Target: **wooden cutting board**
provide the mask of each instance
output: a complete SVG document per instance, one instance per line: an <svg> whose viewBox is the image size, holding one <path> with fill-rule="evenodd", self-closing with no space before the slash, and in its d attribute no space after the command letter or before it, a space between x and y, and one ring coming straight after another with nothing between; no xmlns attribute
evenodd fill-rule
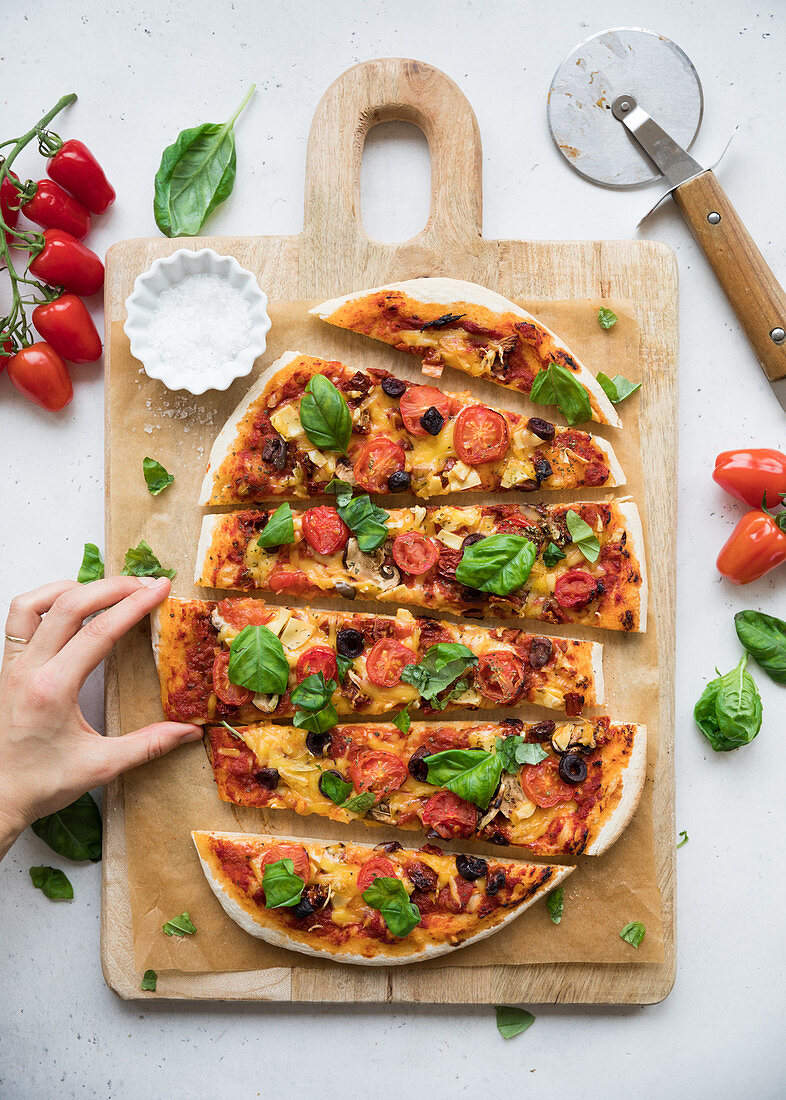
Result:
<svg viewBox="0 0 786 1100"><path fill-rule="evenodd" d="M674 896L674 674L676 453L677 275L674 254L665 246L647 241L592 241L588 242L487 240L482 237L481 143L475 114L456 85L440 71L413 60L387 59L359 64L330 86L316 110L307 151L304 231L297 237L138 239L114 245L107 256L106 325L125 320L125 301L136 277L156 259L186 245L233 254L244 267L256 272L270 299L324 298L398 279L442 275L477 281L512 297L538 299L621 298L632 302L641 327L642 406L641 423L650 543L651 617L657 622L661 683L665 686L654 788L655 851L664 911L664 963L642 965L552 964L401 971L342 967L326 970L296 967L225 974L168 973L159 977L157 997L311 1002L572 1003L655 1003L667 995L673 983L675 967ZM360 222L360 165L365 137L374 124L403 119L420 126L430 143L432 188L431 211L424 231L408 241L388 245L368 238ZM122 780L106 788L102 924L102 965L107 983L124 998L139 997L139 975L134 965L126 858ZM109 662L106 679L106 722L109 735L119 732L117 667ZM123 428L106 420L107 480L112 459L112 432ZM106 392L113 386L111 356L107 340ZM111 508L108 500L106 546L112 548Z"/></svg>

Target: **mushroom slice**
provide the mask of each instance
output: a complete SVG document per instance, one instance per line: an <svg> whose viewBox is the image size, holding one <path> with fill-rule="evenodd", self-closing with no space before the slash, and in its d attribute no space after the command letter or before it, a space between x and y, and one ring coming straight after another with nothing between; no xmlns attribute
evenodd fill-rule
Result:
<svg viewBox="0 0 786 1100"><path fill-rule="evenodd" d="M391 812L388 800L383 800L368 811L368 816L374 820L384 824L391 825L395 825L395 820Z"/></svg>
<svg viewBox="0 0 786 1100"><path fill-rule="evenodd" d="M384 545L372 553L365 553L360 550L358 540L353 537L348 540L344 553L344 564L349 574L360 584L370 585L383 594L396 588L400 583L400 575L398 569L393 565L385 562L386 554Z"/></svg>
<svg viewBox="0 0 786 1100"><path fill-rule="evenodd" d="M275 709L281 696L261 693L256 693L253 697L253 703L256 708L266 713L272 713Z"/></svg>

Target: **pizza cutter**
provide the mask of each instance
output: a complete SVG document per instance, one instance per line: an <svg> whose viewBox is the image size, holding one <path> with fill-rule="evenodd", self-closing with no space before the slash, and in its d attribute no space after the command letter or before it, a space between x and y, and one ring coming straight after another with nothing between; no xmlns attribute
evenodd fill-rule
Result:
<svg viewBox="0 0 786 1100"><path fill-rule="evenodd" d="M600 32L579 45L558 68L548 95L548 118L553 141L574 170L591 181L618 190L638 187L664 177L669 187L659 201L670 193L712 267L782 407L786 410L786 296L710 168L705 170L687 151L697 136L703 115L703 92L696 70L684 52L668 38L640 28L621 27Z"/></svg>

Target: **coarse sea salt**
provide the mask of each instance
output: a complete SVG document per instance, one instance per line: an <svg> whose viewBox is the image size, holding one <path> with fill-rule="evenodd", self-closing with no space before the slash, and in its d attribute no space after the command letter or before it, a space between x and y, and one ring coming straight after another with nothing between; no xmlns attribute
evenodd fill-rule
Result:
<svg viewBox="0 0 786 1100"><path fill-rule="evenodd" d="M185 380L196 379L208 369L232 361L251 341L251 306L238 291L217 274L198 274L189 276L160 295L150 322L149 337L164 362L178 370Z"/></svg>

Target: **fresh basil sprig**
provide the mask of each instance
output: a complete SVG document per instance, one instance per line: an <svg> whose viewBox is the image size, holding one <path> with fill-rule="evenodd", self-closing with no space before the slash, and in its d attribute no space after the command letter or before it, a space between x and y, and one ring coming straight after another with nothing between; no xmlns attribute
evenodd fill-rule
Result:
<svg viewBox="0 0 786 1100"><path fill-rule="evenodd" d="M645 927L643 923L637 921L626 924L620 932L620 937L637 949L643 940L646 933Z"/></svg>
<svg viewBox="0 0 786 1100"><path fill-rule="evenodd" d="M72 900L74 896L73 887L63 870L46 866L39 866L28 869L34 887L40 889L46 897L52 900Z"/></svg>
<svg viewBox="0 0 786 1100"><path fill-rule="evenodd" d="M297 709L293 721L294 725L320 735L335 726L338 720L337 711L331 700L337 687L336 681L331 679L326 682L322 671L306 677L291 693L291 700Z"/></svg>
<svg viewBox="0 0 786 1100"><path fill-rule="evenodd" d="M556 925L560 924L562 918L564 906L564 888L560 886L549 892L546 898L546 905L549 916L552 922Z"/></svg>
<svg viewBox="0 0 786 1100"><path fill-rule="evenodd" d="M472 588L504 596L521 587L526 583L537 555L537 546L522 536L510 534L496 534L487 537L466 548L456 570L456 579L460 583Z"/></svg>
<svg viewBox="0 0 786 1100"><path fill-rule="evenodd" d="M345 399L332 382L324 375L316 374L309 380L300 403L300 421L304 431L311 443L320 450L337 451L346 455L351 435L352 426L351 415Z"/></svg>
<svg viewBox="0 0 786 1100"><path fill-rule="evenodd" d="M162 930L166 935L182 937L186 935L191 935L195 934L197 930L190 918L188 911L184 911L183 913L173 918L165 923Z"/></svg>
<svg viewBox="0 0 786 1100"><path fill-rule="evenodd" d="M377 800L377 796L372 791L364 791L350 798L341 804L341 808L359 814L364 814L376 804Z"/></svg>
<svg viewBox="0 0 786 1100"><path fill-rule="evenodd" d="M409 704L393 717L392 721L402 734L406 735L408 732L411 725L411 719L409 713Z"/></svg>
<svg viewBox="0 0 786 1100"><path fill-rule="evenodd" d="M748 657L747 652L734 669L709 683L694 708L694 716L696 723L715 751L731 751L751 742L759 732L762 722L762 704L758 689L753 679L746 669Z"/></svg>
<svg viewBox="0 0 786 1100"><path fill-rule="evenodd" d="M504 1039L510 1039L527 1030L535 1021L535 1016L527 1010L513 1006L496 1006L496 1022L498 1030Z"/></svg>
<svg viewBox="0 0 786 1100"><path fill-rule="evenodd" d="M139 988L144 991L156 991L157 983L157 972L151 969L145 971Z"/></svg>
<svg viewBox="0 0 786 1100"><path fill-rule="evenodd" d="M599 372L596 377L597 381L610 401L614 404L618 404L641 388L641 383L632 383L623 376L618 374L612 379L603 372Z"/></svg>
<svg viewBox="0 0 786 1100"><path fill-rule="evenodd" d="M170 474L157 460L146 456L143 460L143 474L149 492L154 496L158 495L174 481L174 475Z"/></svg>
<svg viewBox="0 0 786 1100"><path fill-rule="evenodd" d="M464 673L478 665L478 657L467 647L460 643L438 643L428 648L419 664L406 665L402 670L401 680L416 688L420 696L438 709L444 709L447 700L441 705L437 697L444 691L454 685Z"/></svg>
<svg viewBox="0 0 786 1100"><path fill-rule="evenodd" d="M280 639L264 625L248 625L230 643L228 677L231 683L248 688L256 693L276 695L283 695L287 689L289 674L289 667Z"/></svg>
<svg viewBox="0 0 786 1100"><path fill-rule="evenodd" d="M352 498L353 492L352 486L347 482L339 478L334 478L329 481L325 487L325 492L335 494L337 503L337 507L346 507Z"/></svg>
<svg viewBox="0 0 786 1100"><path fill-rule="evenodd" d="M570 509L566 514L566 523L573 543L581 552L585 559L591 563L595 563L598 559L600 552L600 543L593 530L574 510Z"/></svg>
<svg viewBox="0 0 786 1100"><path fill-rule="evenodd" d="M284 503L276 509L267 521L257 540L257 544L260 548L277 547L283 545L295 543L294 527L291 507L288 503Z"/></svg>
<svg viewBox="0 0 786 1100"><path fill-rule="evenodd" d="M89 793L85 793L79 799L62 809L33 822L31 827L34 833L59 855L75 862L89 860L93 862L100 861L102 852L102 823L97 805Z"/></svg>
<svg viewBox="0 0 786 1100"><path fill-rule="evenodd" d="M84 543L83 559L77 577L78 583L88 583L104 577L105 573L104 563L100 552L97 546L92 543Z"/></svg>
<svg viewBox="0 0 786 1100"><path fill-rule="evenodd" d="M234 124L256 89L253 85L232 117L224 124L204 124L183 130L174 143L164 150L154 185L154 217L159 228L167 237L198 236L208 216L231 194L236 175L236 152Z"/></svg>
<svg viewBox="0 0 786 1100"><path fill-rule="evenodd" d="M496 751L500 758L505 772L516 773L522 765L536 765L546 758L548 754L539 744L526 742L523 736L517 735L512 735L502 738L497 738L495 744Z"/></svg>
<svg viewBox="0 0 786 1100"><path fill-rule="evenodd" d="M390 932L400 938L407 936L421 921L420 910L409 900L409 896L401 880L391 877L377 877L362 894L363 900L372 908L380 912Z"/></svg>
<svg viewBox="0 0 786 1100"><path fill-rule="evenodd" d="M451 791L465 800L485 810L498 787L501 779L503 768L502 760L498 754L479 749L456 749L448 750L425 757L424 761L428 769L428 782Z"/></svg>
<svg viewBox="0 0 786 1100"><path fill-rule="evenodd" d="M141 540L136 548L130 548L126 551L124 565L121 574L139 577L167 577L171 579L175 576L177 570L164 568L150 547L145 541Z"/></svg>
<svg viewBox="0 0 786 1100"><path fill-rule="evenodd" d="M560 561L565 559L566 555L555 543L549 542L543 553L543 559L544 563L548 568L552 568Z"/></svg>
<svg viewBox="0 0 786 1100"><path fill-rule="evenodd" d="M774 616L751 610L745 610L737 613L734 618L736 631L739 639L745 649L762 669L778 684L786 684L786 622Z"/></svg>
<svg viewBox="0 0 786 1100"><path fill-rule="evenodd" d="M347 800L353 788L352 784L341 777L337 772L332 770L322 772L320 777L319 786L320 791L328 798L338 806L342 806Z"/></svg>
<svg viewBox="0 0 786 1100"><path fill-rule="evenodd" d="M347 674L354 666L354 659L346 657L338 653L336 656L338 675L339 681L343 684Z"/></svg>
<svg viewBox="0 0 786 1100"><path fill-rule="evenodd" d="M598 322L601 327L607 330L609 329L618 322L618 317L614 311L605 307L600 307L598 314Z"/></svg>
<svg viewBox="0 0 786 1100"><path fill-rule="evenodd" d="M265 896L265 908L269 909L281 907L294 907L299 903L305 884L303 879L298 875L294 873L294 862L290 859L286 858L267 864L264 870L262 886Z"/></svg>
<svg viewBox="0 0 786 1100"><path fill-rule="evenodd" d="M342 503L341 498L337 496L337 510L340 517L356 536L360 550L365 553L370 553L382 546L388 537L388 527L389 513L373 503L367 493L352 498L346 503Z"/></svg>
<svg viewBox="0 0 786 1100"><path fill-rule="evenodd" d="M537 373L530 392L530 398L535 404L555 405L561 410L571 426L591 419L592 412L589 398L585 389L571 372L559 364L552 362L546 370Z"/></svg>

